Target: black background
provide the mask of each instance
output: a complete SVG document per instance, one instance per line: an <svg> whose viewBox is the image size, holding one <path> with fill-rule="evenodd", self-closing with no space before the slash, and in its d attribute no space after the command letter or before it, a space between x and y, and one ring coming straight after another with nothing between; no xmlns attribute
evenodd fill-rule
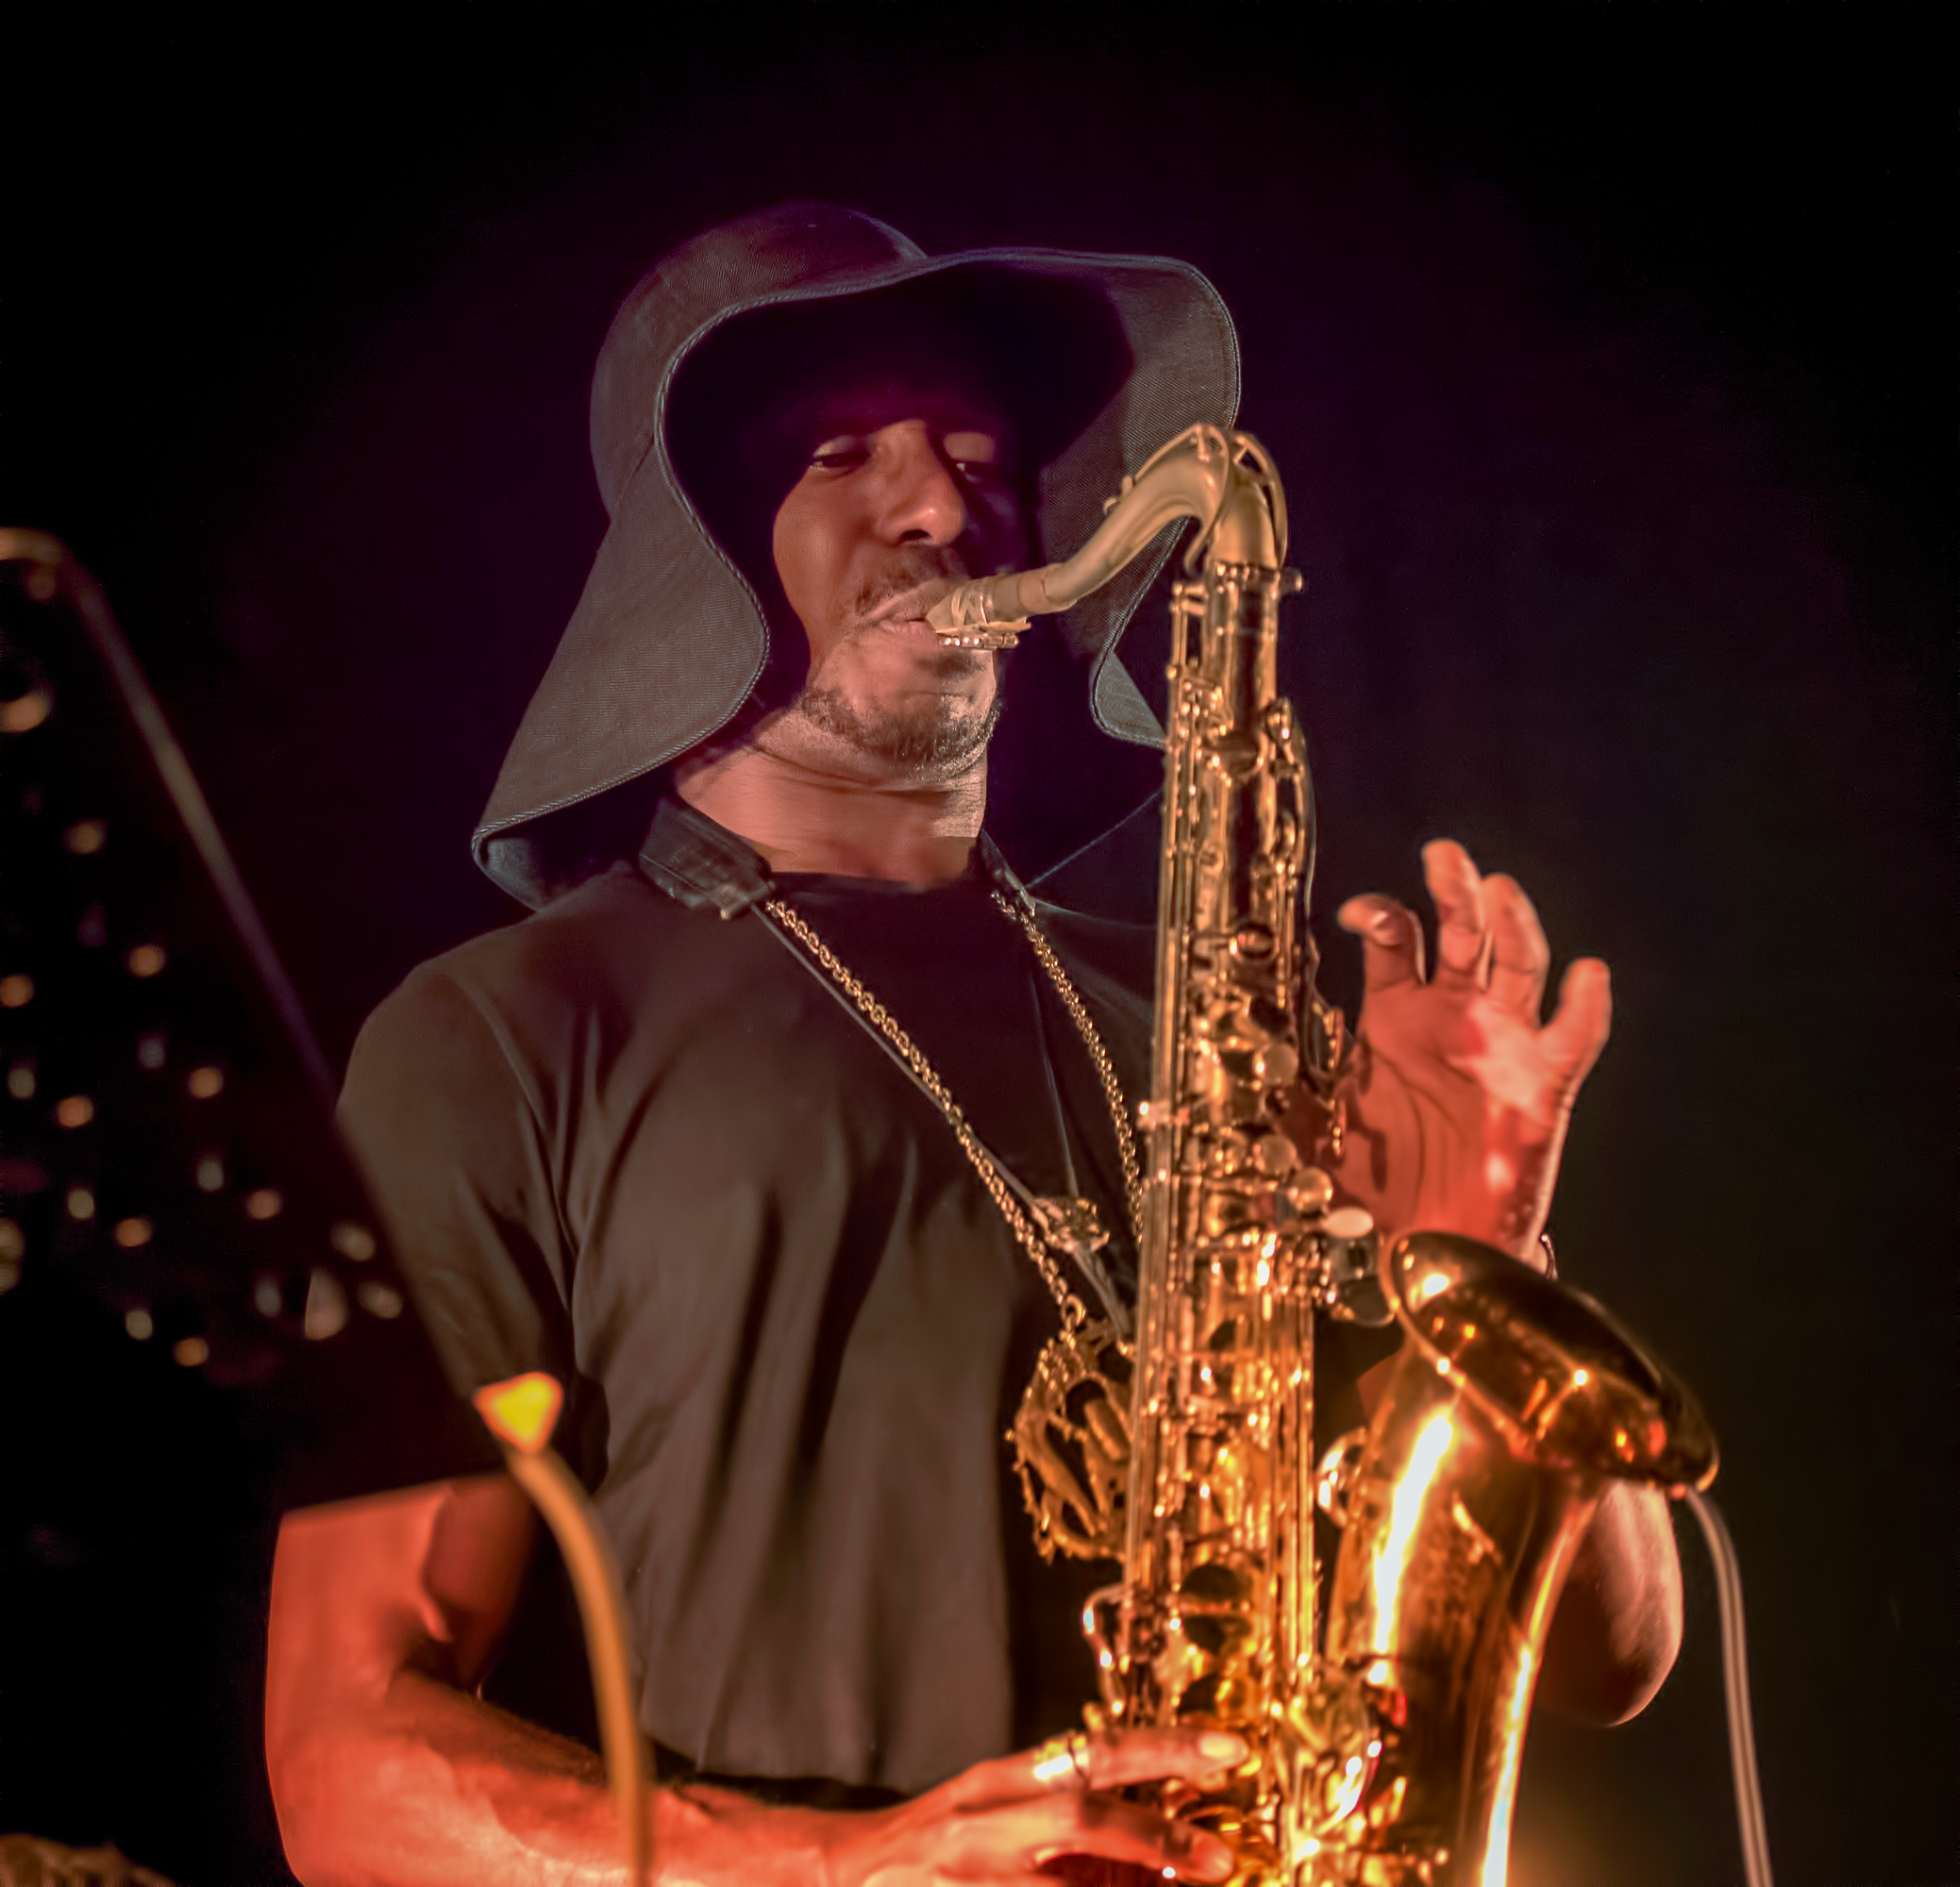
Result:
<svg viewBox="0 0 1960 1887"><path fill-rule="evenodd" d="M1583 1098L1554 1223L1566 1273L1611 1301L1700 1392L1725 1448L1720 1488L1749 1581L1765 1798L1784 1886L1953 1879L1952 806L1951 141L1933 42L1901 13L1778 13L1751 34L1706 10L1290 9L1238 6L1175 22L1120 10L707 9L677 28L565 9L496 28L471 13L441 42L323 14L262 42L178 27L141 44L93 29L15 41L8 58L0 518L60 533L104 581L185 743L331 1053L413 961L513 913L468 863L466 835L604 526L584 447L586 376L612 308L646 261L695 228L793 193L852 202L938 249L1002 241L1171 254L1205 269L1236 313L1246 355L1244 418L1280 458L1310 590L1288 676L1313 734L1325 829L1319 910L1365 887L1420 901L1416 845L1443 831L1527 883L1560 953L1598 952L1615 968L1617 1035ZM0 1778L0 1823L122 1845L190 1883L277 1878L263 1809L209 1749L250 1747L249 1616L233 1615L187 1688L185 1652L77 1642L73 1668L119 1735L37 1797ZM1699 1541L1684 1535L1690 1635L1677 1676L1641 1721L1612 1732L1533 1726L1514 1871L1518 1885L1736 1880L1711 1589ZM199 1517L155 1516L161 1578ZM1353 1000L1353 962L1331 938L1332 978Z"/></svg>

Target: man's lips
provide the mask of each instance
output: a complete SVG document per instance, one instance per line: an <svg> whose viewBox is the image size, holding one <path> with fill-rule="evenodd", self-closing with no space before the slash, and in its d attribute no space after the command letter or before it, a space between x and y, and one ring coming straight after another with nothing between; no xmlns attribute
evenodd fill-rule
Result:
<svg viewBox="0 0 1960 1887"><path fill-rule="evenodd" d="M918 628L933 634L925 621L927 611L955 589L963 578L941 577L932 579L903 592L879 605L863 619L866 625L897 629Z"/></svg>

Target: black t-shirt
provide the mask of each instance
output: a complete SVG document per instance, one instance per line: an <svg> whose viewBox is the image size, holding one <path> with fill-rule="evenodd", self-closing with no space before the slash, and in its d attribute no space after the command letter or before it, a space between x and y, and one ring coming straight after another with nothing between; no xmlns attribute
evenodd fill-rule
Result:
<svg viewBox="0 0 1960 1887"><path fill-rule="evenodd" d="M416 971L370 1020L357 1044L341 1110L444 1357L462 1388L544 1367L569 1385L564 1438L616 1547L643 1662L641 1722L654 1739L707 1772L915 1791L1075 1714L1092 1676L1071 1624L1081 1581L1034 1562L1002 1434L1057 1312L941 1116L750 907L766 884L747 849L693 812L667 808L645 866L691 901L625 867ZM853 881L790 881L791 899L919 1040L984 1139L1038 1193L1062 1185L1060 1137L1034 1029L1038 998L1079 1177L1115 1222L1120 1194L1112 1127L1081 1040L1050 990L1035 985L1030 945L976 877L923 893ZM1046 909L1042 915L1133 1095L1148 1044L1148 933ZM1034 1645L1066 1653L1066 1670L1017 1649Z"/></svg>
<svg viewBox="0 0 1960 1887"><path fill-rule="evenodd" d="M541 1367L569 1385L561 1442L589 1486L619 1556L642 1666L641 1723L655 1741L704 1773L908 1793L1078 1721L1095 1674L1078 1625L1081 1598L1115 1567L1038 1560L1003 1435L1058 1313L941 1115L753 905L772 890L785 897L913 1036L987 1145L1036 1194L1064 1191L1070 1172L1114 1228L1125 1220L1114 1129L1083 1044L1020 930L989 893L1013 880L984 842L969 877L922 892L875 881L765 875L742 842L670 802L642 855L518 924L425 964L372 1016L356 1046L341 1110L449 1370L464 1390ZM1040 921L1089 1009L1131 1101L1141 1094L1148 1048L1149 930L1040 906ZM1134 1257L1119 1235L1105 1256L1128 1287Z"/></svg>
<svg viewBox="0 0 1960 1887"><path fill-rule="evenodd" d="M779 893L885 1005L930 1062L988 1149L1035 1194L1076 1193L1092 1200L1112 1240L1101 1258L1127 1303L1134 1300L1135 1253L1128 1230L1120 1157L1109 1108L1079 1030L1016 924L996 906L984 871L923 893L884 882L779 874ZM1114 1562L1040 1559L1007 1446L997 1447L1013 1685L1012 1746L1023 1747L1059 1730L1080 1727L1082 1704L1095 1694L1095 1667L1080 1626L1083 1601L1115 1576ZM1017 1318L1003 1374L995 1428L1004 1433L1056 1319L1036 1302ZM1116 1063L1127 1098L1140 1096L1149 1051L1148 1011L1104 1006L1097 1032ZM1132 991L1148 989L1153 936L1140 929L1111 926L1098 938L1104 960ZM1069 950L1081 921L1049 910L1044 925ZM1086 1279L1068 1279L1093 1313L1098 1307Z"/></svg>

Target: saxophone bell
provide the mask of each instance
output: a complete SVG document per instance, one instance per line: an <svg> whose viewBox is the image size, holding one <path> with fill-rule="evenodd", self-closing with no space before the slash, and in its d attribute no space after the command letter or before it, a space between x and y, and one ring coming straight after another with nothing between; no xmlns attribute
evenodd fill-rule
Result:
<svg viewBox="0 0 1960 1887"><path fill-rule="evenodd" d="M1314 1829L1295 1812L1297 1844L1314 1843L1320 1868L1293 1878L1311 1882L1501 1883L1527 1720L1552 1614L1577 1545L1607 1485L1617 1479L1675 1492L1706 1486L1717 1471L1717 1443L1690 1392L1600 1304L1479 1241L1432 1231L1409 1235L1382 1256L1382 1284L1406 1338L1371 1425L1328 1450L1315 1490L1321 1508L1344 1528L1328 1603L1316 1685L1358 1684L1382 1737L1363 1795L1345 1817Z"/></svg>

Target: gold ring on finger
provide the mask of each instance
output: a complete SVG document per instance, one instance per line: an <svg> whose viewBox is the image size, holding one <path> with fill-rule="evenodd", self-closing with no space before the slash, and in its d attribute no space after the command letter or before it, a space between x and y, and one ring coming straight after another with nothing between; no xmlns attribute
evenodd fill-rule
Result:
<svg viewBox="0 0 1960 1887"><path fill-rule="evenodd" d="M1081 1731L1071 1731L1047 1740L1034 1750L1033 1778L1045 1787L1087 1787L1089 1779L1089 1739Z"/></svg>

